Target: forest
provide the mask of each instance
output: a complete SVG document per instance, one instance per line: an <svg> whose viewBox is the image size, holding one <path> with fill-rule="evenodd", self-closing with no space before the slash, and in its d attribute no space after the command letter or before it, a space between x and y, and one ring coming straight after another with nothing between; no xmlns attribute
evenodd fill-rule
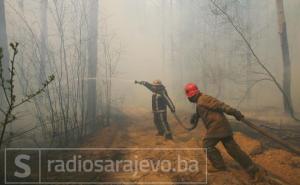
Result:
<svg viewBox="0 0 300 185"><path fill-rule="evenodd" d="M200 92L211 96L233 107L246 117L235 120L235 113L227 116L234 133L235 140L251 159L265 170L268 175L264 182L257 184L286 184L297 185L300 181L300 90L299 82L300 50L300 1L294 0L104 0L0 0L0 123L1 177L6 175L6 158L10 148L34 148L42 153L49 149L49 156L63 155L63 151L56 153L51 148L65 148L90 149L81 152L84 157L112 157L113 159L134 158L136 153L130 149L126 152L122 150L116 152L116 148L140 148L137 152L141 158L160 158L161 154L139 150L143 148L203 148L201 143L205 135L205 124L200 124L191 132L184 128L190 124L190 117L195 111L195 107L186 97L184 88L187 83L197 84ZM49 182L80 182L84 184L96 179L99 182L127 182L134 184L142 184L148 182L171 184L184 184L184 182L207 182L203 184L254 184L248 176L226 152L226 146L217 145L228 165L228 171L195 175L188 173L159 173L149 172L138 175L98 174L92 173L66 176L58 173L47 176ZM170 109L164 119L168 120L167 127L173 134L173 140L155 136L156 130L155 111L151 109L151 100L155 95L138 85L145 85L147 81L154 85L163 85L174 107L168 105ZM111 148L106 151L98 151L89 152L91 148ZM172 159L174 153L166 151L164 155ZM193 157L192 151L185 156Z"/></svg>

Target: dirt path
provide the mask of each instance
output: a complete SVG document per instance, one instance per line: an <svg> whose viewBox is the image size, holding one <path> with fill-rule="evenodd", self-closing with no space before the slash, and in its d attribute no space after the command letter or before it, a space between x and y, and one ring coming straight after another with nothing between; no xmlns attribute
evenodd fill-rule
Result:
<svg viewBox="0 0 300 185"><path fill-rule="evenodd" d="M113 124L109 127L101 130L96 134L85 142L81 147L110 148L198 148L201 144L201 140L205 130L201 127L190 133L186 132L176 124L174 119L170 117L171 126L175 136L174 141L169 141L159 136L155 136L156 131L152 122L151 112L142 109L138 110L128 109L123 111L127 113L118 122ZM250 138L240 133L236 133L235 137L241 148L251 155L256 162L273 174L284 180L292 185L300 185L300 158L283 150L272 149L264 150L260 142ZM223 155L229 170L225 172L220 172L208 173L208 184L215 185L245 185L256 184L251 181L246 173L241 169L239 165L230 158L221 145L217 145ZM200 174L196 175L172 173L148 173L132 176L120 175L116 176L112 175L100 178L114 181L129 181L139 185L145 182L155 182L158 180L166 182L178 182L205 181L205 170ZM118 158L132 159L136 157L138 152L139 159L158 159L166 156L170 158L174 157L172 152L168 151L160 152L148 151L140 152L134 151L129 151L125 153L120 153L108 152L107 155L112 155ZM205 152L197 152L200 157L205 157ZM195 154L193 153L186 153L187 157ZM265 182L259 184L277 184ZM206 164L203 163L203 170ZM211 168L208 162L208 168ZM99 177L91 177L98 179Z"/></svg>

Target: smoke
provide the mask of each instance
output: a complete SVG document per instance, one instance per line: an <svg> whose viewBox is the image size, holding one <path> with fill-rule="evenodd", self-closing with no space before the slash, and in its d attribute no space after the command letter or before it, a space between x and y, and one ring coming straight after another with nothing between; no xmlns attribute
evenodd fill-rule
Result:
<svg viewBox="0 0 300 185"><path fill-rule="evenodd" d="M150 107L151 93L139 86L134 85L134 80L141 80L152 81L156 79L161 79L177 105L183 107L190 106L184 96L183 87L186 82L194 82L198 84L201 90L234 106L238 105L247 90L247 48L229 24L214 10L209 1L177 0L170 1L160 0L100 0L99 36L98 43L101 46L105 37L109 41L112 56L120 55L119 59L113 60L115 71L112 75L112 99L123 99L122 106L143 106ZM275 75L277 79L281 82L282 70L282 62L279 38L277 27L276 6L273 0L260 1L256 0L239 2L227 0L227 9L250 40L256 52L265 64ZM299 11L300 2L292 0L286 0L285 7L292 65L292 86L293 102L297 111L300 107L299 68L299 45L300 41L299 30ZM39 25L38 3L33 0L24 0L23 21L12 8L18 1L6 1L6 9L9 34L9 40L18 40L24 35L16 26L28 21L24 26L28 33L32 32L38 36ZM282 106L282 97L273 84L266 82L261 82L251 90L251 94L241 105L241 109L256 109L260 107L275 107L279 110ZM74 24L79 22L80 14L72 9L74 4L85 2L80 0L64 0L65 4L64 21L67 52L67 57L71 56L68 65L72 66L74 53L72 48L76 47L72 44L73 35L78 35L78 31L74 30ZM55 12L51 9L48 14L49 20L49 43L52 47L55 55L59 53L58 45L59 41L58 31L55 22ZM99 87L106 79L103 52L103 46L99 48L99 73L96 80ZM30 62L34 53L30 49L31 38L26 36L20 41L23 41L27 51L23 58L25 64ZM249 78L253 81L263 77L258 74L262 71L254 64L253 57L250 56L251 69L249 71L253 72ZM49 7L53 10L53 5L50 0ZM32 29L28 31L28 24ZM85 76L85 81L90 80Z"/></svg>

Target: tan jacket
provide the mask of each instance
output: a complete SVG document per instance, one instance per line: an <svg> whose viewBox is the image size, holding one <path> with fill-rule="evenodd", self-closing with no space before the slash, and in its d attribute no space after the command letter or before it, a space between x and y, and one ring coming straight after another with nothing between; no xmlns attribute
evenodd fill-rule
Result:
<svg viewBox="0 0 300 185"><path fill-rule="evenodd" d="M225 113L229 115L234 115L234 114L237 110L214 98L210 96L203 94L198 98L197 103L197 108L196 106L197 113L202 119L207 131L205 138L221 138L233 135L231 127L228 120L224 114Z"/></svg>

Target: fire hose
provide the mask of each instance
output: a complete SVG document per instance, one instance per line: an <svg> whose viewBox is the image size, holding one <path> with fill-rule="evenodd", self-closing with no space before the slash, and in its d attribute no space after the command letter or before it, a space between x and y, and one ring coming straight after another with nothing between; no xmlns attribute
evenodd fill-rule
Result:
<svg viewBox="0 0 300 185"><path fill-rule="evenodd" d="M259 133L270 139L284 147L290 151L298 155L300 155L300 149L297 147L283 140L277 136L257 126L247 119L245 118L244 118L240 120L242 122ZM176 112L172 112L174 117L179 125L185 130L188 131L190 131L196 128L197 127L197 123L198 121L195 122L192 127L188 127L184 125L184 124L177 115ZM135 81L135 83L140 83L137 81Z"/></svg>
<svg viewBox="0 0 300 185"><path fill-rule="evenodd" d="M191 127L186 127L177 115L176 112L173 112L174 117L179 125L184 129L187 131L191 131L197 127L197 124L195 124Z"/></svg>
<svg viewBox="0 0 300 185"><path fill-rule="evenodd" d="M274 141L287 149L292 152L298 155L300 155L300 149L297 147L283 140L277 136L273 134L268 132L252 123L252 122L244 118L240 121L242 122L251 128L255 130L266 137Z"/></svg>
<svg viewBox="0 0 300 185"><path fill-rule="evenodd" d="M240 121L242 122L259 133L270 139L284 147L290 151L298 155L300 155L300 149L297 147L283 140L277 136L255 125L255 124L248 120L244 118ZM186 127L180 119L175 112L173 114L175 118L179 125L187 131L190 131L196 128L197 126L197 124L195 124L191 127Z"/></svg>

